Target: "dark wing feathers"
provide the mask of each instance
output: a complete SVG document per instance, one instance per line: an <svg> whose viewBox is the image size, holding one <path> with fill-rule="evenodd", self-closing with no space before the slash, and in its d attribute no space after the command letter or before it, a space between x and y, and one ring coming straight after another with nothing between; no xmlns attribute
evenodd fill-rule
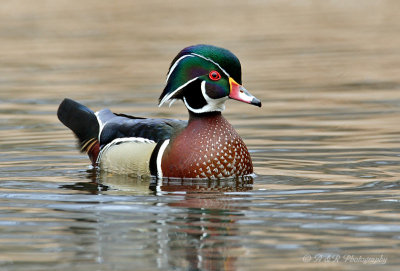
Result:
<svg viewBox="0 0 400 271"><path fill-rule="evenodd" d="M158 142L169 138L180 131L187 126L187 122L185 121L169 119L161 119L139 118L131 116L119 114L114 114L114 117L106 120L100 136L100 145L103 146L117 138L134 137L139 137L144 138ZM111 116L108 113L107 117ZM99 120L103 122L103 119Z"/></svg>
<svg viewBox="0 0 400 271"><path fill-rule="evenodd" d="M85 106L75 101L66 98L60 105L57 113L58 117L62 123L72 130L79 139L80 147L82 151L89 151L94 146L92 143L97 142L97 138L99 137L100 146L103 146L118 138L133 137L139 137L148 139L157 142L170 138L179 132L187 126L187 121L168 119L154 119L137 117L120 114L115 114L106 108L95 113ZM102 133L99 136L99 130Z"/></svg>

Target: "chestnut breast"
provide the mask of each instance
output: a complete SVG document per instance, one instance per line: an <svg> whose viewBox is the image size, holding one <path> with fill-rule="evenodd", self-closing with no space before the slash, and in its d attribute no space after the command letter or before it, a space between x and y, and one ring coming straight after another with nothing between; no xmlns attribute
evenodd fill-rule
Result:
<svg viewBox="0 0 400 271"><path fill-rule="evenodd" d="M163 176L169 177L190 178L221 178L241 176L253 173L252 161L247 148L243 141L231 125L219 112L210 116L196 117L192 117L189 121L188 126L180 133L173 138L165 150L162 158L161 165Z"/></svg>

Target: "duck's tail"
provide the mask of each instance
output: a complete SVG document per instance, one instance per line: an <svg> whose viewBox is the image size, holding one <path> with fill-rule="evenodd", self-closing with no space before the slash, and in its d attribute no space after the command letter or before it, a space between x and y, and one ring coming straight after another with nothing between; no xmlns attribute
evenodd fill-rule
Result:
<svg viewBox="0 0 400 271"><path fill-rule="evenodd" d="M99 124L96 116L94 112L87 107L77 102L67 98L65 98L60 105L57 112L57 115L60 121L66 126L72 130L78 139L81 152L86 152L91 160L93 165L95 165L99 151L99 147L100 147L98 139L99 129Z"/></svg>

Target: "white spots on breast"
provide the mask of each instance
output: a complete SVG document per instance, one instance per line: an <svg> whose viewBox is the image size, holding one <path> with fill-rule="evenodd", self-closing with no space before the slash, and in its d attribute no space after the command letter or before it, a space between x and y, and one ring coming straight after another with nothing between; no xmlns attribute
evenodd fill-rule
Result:
<svg viewBox="0 0 400 271"><path fill-rule="evenodd" d="M221 178L230 176L243 175L243 172L251 172L251 161L249 166L250 157L243 142L236 132L231 130L231 127L223 120L216 120L205 130L196 129L186 140L192 142L188 144L193 151L192 156L190 160L193 160L190 166L190 171L194 174L190 175L202 178L206 177L211 178Z"/></svg>

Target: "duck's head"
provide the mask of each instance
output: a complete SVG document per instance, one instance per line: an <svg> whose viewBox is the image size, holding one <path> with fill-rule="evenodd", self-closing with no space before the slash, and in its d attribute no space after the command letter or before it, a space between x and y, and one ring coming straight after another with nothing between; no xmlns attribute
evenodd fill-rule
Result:
<svg viewBox="0 0 400 271"><path fill-rule="evenodd" d="M172 102L177 99L182 99L189 111L196 113L202 113L218 111L223 111L225 107L225 101L230 98L261 107L261 101L256 98L247 91L241 84L241 66L237 57L232 53L225 49L209 45L195 45L183 49L174 59L171 64L167 75L166 86L159 99L159 106L168 101Z"/></svg>

